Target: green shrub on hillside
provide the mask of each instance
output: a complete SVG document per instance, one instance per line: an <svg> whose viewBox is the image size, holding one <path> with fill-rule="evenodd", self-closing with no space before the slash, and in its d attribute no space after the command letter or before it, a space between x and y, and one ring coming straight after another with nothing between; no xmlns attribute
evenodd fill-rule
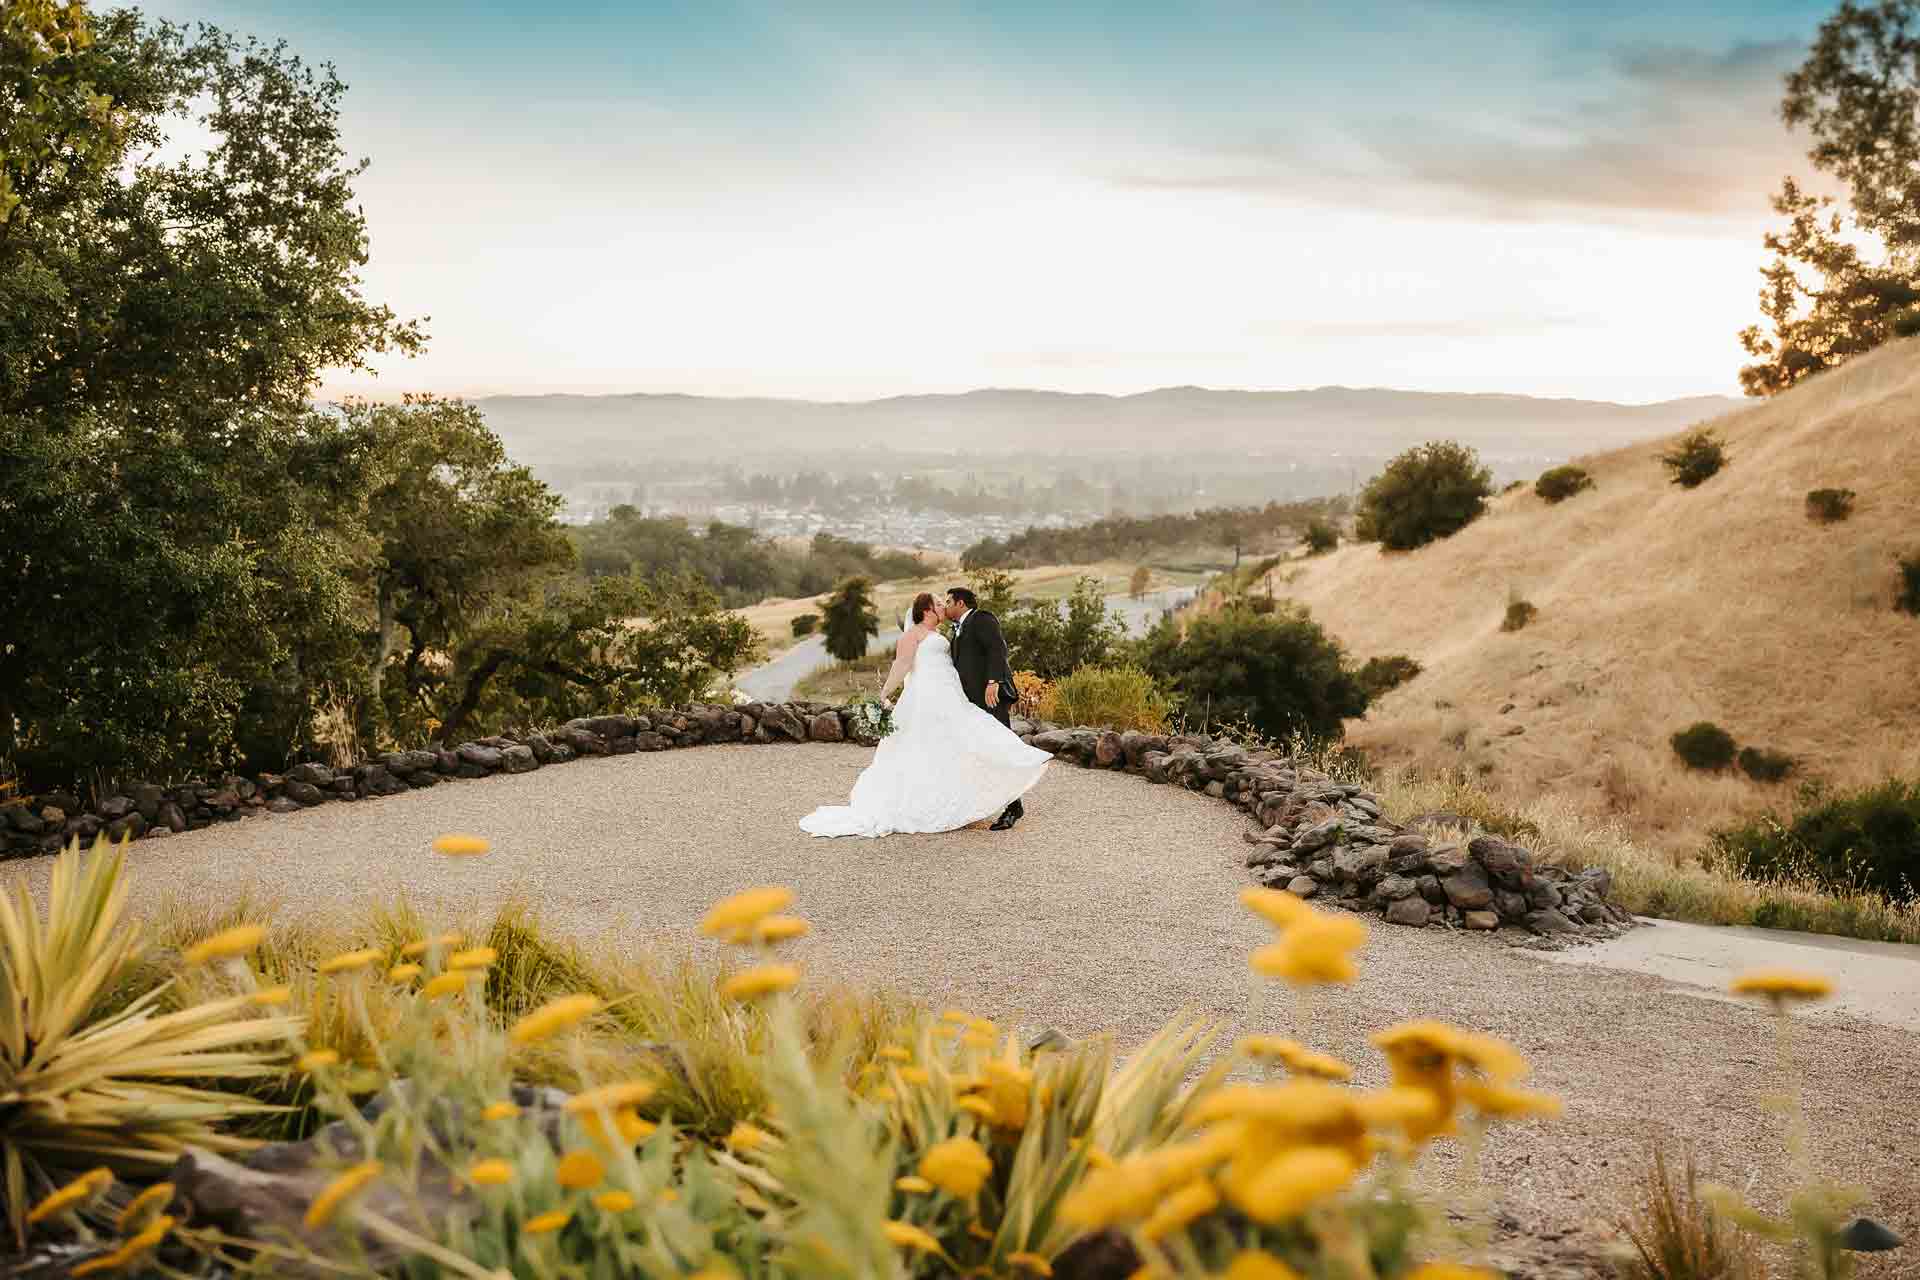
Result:
<svg viewBox="0 0 1920 1280"><path fill-rule="evenodd" d="M1805 784L1797 798L1796 811L1786 819L1766 814L1744 825L1714 832L1713 843L1740 872L1755 877L1810 877L1826 887L1845 890L1866 889L1896 900L1912 900L1920 890L1920 780L1890 780L1854 791L1835 792L1818 783Z"/></svg>
<svg viewBox="0 0 1920 1280"><path fill-rule="evenodd" d="M1296 603L1265 616L1232 609L1193 620L1183 638L1177 626L1165 621L1136 646L1141 666L1180 698L1186 714L1215 723L1241 719L1273 738L1337 739L1343 735L1343 720L1365 714L1368 696L1346 663L1340 646Z"/></svg>
<svg viewBox="0 0 1920 1280"><path fill-rule="evenodd" d="M855 576L841 583L821 610L827 653L845 663L866 655L870 638L878 635L881 620L874 608L871 579Z"/></svg>
<svg viewBox="0 0 1920 1280"><path fill-rule="evenodd" d="M1791 755L1769 748L1746 747L1740 750L1737 759L1738 766L1749 778L1759 782L1781 782L1792 774L1797 764Z"/></svg>
<svg viewBox="0 0 1920 1280"><path fill-rule="evenodd" d="M1047 680L1058 680L1081 668L1109 663L1126 637L1125 626L1107 606L1100 579L1082 575L1064 601L1048 599L1029 600L996 612L1008 649L1012 670L1028 670ZM976 582L981 608L989 610L992 596Z"/></svg>
<svg viewBox="0 0 1920 1280"><path fill-rule="evenodd" d="M1307 526L1304 537L1309 554L1321 554L1336 549L1339 544L1339 536L1337 530L1325 520L1313 519Z"/></svg>
<svg viewBox="0 0 1920 1280"><path fill-rule="evenodd" d="M1673 749L1688 767L1703 770L1720 770L1729 767L1736 758L1736 742L1730 734L1711 722L1701 721L1673 734L1670 740Z"/></svg>
<svg viewBox="0 0 1920 1280"><path fill-rule="evenodd" d="M1900 577L1896 590L1895 609L1920 617L1920 550L1895 558Z"/></svg>
<svg viewBox="0 0 1920 1280"><path fill-rule="evenodd" d="M1700 485L1723 469L1728 460L1723 444L1713 430L1702 428L1688 433L1675 446L1660 457L1662 464L1669 470L1671 483L1690 489Z"/></svg>
<svg viewBox="0 0 1920 1280"><path fill-rule="evenodd" d="M1500 629L1505 632L1515 632L1524 628L1538 615L1538 608L1530 602L1525 600L1513 600L1508 605Z"/></svg>
<svg viewBox="0 0 1920 1280"><path fill-rule="evenodd" d="M1174 703L1147 672L1133 666L1084 667L1051 684L1039 707L1040 718L1065 725L1082 725L1156 733L1164 732Z"/></svg>
<svg viewBox="0 0 1920 1280"><path fill-rule="evenodd" d="M795 616L792 620L790 626L792 636L797 639L813 635L818 628L821 620L819 613L810 612Z"/></svg>
<svg viewBox="0 0 1920 1280"><path fill-rule="evenodd" d="M1806 496L1806 511L1808 518L1820 523L1832 523L1845 520L1851 515L1854 507L1855 492L1849 489L1821 488L1809 491Z"/></svg>
<svg viewBox="0 0 1920 1280"><path fill-rule="evenodd" d="M1567 465L1550 469L1539 476L1534 485L1536 494L1550 504L1556 504L1580 492L1593 488L1594 483L1589 473L1582 467Z"/></svg>
<svg viewBox="0 0 1920 1280"><path fill-rule="evenodd" d="M1361 540L1377 541L1390 550L1410 550L1453 534L1479 516L1492 492L1492 475L1473 449L1455 442L1439 440L1409 449L1393 459L1382 473L1371 480L1361 496L1357 535Z"/></svg>
<svg viewBox="0 0 1920 1280"><path fill-rule="evenodd" d="M1356 677L1370 702L1419 675L1423 669L1420 663L1405 654L1371 657L1360 669Z"/></svg>

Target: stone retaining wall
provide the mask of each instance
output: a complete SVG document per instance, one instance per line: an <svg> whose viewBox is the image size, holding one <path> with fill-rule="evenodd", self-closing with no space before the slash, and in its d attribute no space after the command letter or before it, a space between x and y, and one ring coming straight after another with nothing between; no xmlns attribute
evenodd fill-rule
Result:
<svg viewBox="0 0 1920 1280"><path fill-rule="evenodd" d="M1070 764L1125 772L1159 783L1203 792L1247 811L1263 830L1248 833L1247 865L1261 883L1378 914L1394 924L1489 929L1513 924L1540 935L1607 935L1633 922L1629 914L1608 902L1609 874L1599 869L1576 873L1542 863L1527 849L1489 835L1468 838L1469 822L1455 814L1427 814L1400 824L1384 818L1378 797L1283 755L1198 735L1174 736L1063 727L1014 719L1022 739ZM616 755L720 743L840 742L859 739L849 708L798 702L704 705L575 719L551 733L478 739L445 749L390 752L341 769L306 762L283 774L236 775L170 786L134 785L85 811L72 795L51 794L0 809L0 853L12 857L54 853L74 838L159 838L261 813L286 813L327 803L359 801L499 773L525 773L592 755Z"/></svg>

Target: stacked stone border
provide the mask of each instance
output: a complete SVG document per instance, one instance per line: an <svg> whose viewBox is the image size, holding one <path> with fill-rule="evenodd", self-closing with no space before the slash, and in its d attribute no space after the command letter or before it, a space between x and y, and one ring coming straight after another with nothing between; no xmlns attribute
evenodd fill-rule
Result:
<svg viewBox="0 0 1920 1280"><path fill-rule="evenodd" d="M1206 793L1246 811L1262 830L1248 833L1247 865L1259 882L1309 898L1324 897L1399 925L1495 930L1505 923L1542 936L1606 936L1634 923L1630 914L1609 902L1610 876L1603 868L1574 872L1545 863L1524 847L1490 835L1469 836L1471 823L1457 814L1431 813L1400 824L1384 818L1378 796L1280 753L1248 749L1223 739L1067 727L1015 719L1014 730L1032 746L1080 767L1121 771L1158 783ZM704 705L574 719L548 733L481 738L446 749L395 751L341 769L305 762L283 774L233 775L179 785L132 785L85 810L76 796L55 793L0 808L0 847L9 858L54 853L74 838L160 838L262 813L287 813L332 802L353 802L497 774L523 774L576 759L717 744L863 741L851 709L810 702L751 703L736 706Z"/></svg>

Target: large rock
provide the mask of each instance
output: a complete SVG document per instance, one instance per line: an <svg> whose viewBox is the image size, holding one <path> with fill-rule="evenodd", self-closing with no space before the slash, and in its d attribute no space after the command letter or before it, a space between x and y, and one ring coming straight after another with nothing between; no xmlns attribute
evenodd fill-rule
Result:
<svg viewBox="0 0 1920 1280"><path fill-rule="evenodd" d="M1493 900L1493 893L1482 866L1467 860L1464 866L1440 879L1440 886L1449 904L1464 911L1479 910L1489 907Z"/></svg>
<svg viewBox="0 0 1920 1280"><path fill-rule="evenodd" d="M1339 817L1330 817L1308 828L1294 842L1294 851L1303 854L1313 852L1334 843L1339 837L1343 824Z"/></svg>
<svg viewBox="0 0 1920 1280"><path fill-rule="evenodd" d="M1529 911L1523 919L1525 926L1536 934L1545 935L1576 934L1581 932L1580 926L1569 920L1557 910L1551 908Z"/></svg>
<svg viewBox="0 0 1920 1280"><path fill-rule="evenodd" d="M499 770L503 765L503 755L501 749L476 742L465 742L456 747L456 754L461 762L490 772Z"/></svg>
<svg viewBox="0 0 1920 1280"><path fill-rule="evenodd" d="M289 780L321 787L330 785L335 779L334 771L318 763L308 762L297 765L286 774Z"/></svg>
<svg viewBox="0 0 1920 1280"><path fill-rule="evenodd" d="M282 796L304 807L311 807L321 804L326 798L326 793L311 782L291 778L282 786Z"/></svg>
<svg viewBox="0 0 1920 1280"><path fill-rule="evenodd" d="M1356 882L1364 885L1375 877L1384 869L1387 859L1387 848L1377 845L1347 845L1336 849L1332 854L1332 861L1336 875L1342 879Z"/></svg>
<svg viewBox="0 0 1920 1280"><path fill-rule="evenodd" d="M529 772L540 768L540 763L531 747L526 745L517 745L502 749L501 754L503 772L513 774Z"/></svg>
<svg viewBox="0 0 1920 1280"><path fill-rule="evenodd" d="M809 725L809 736L812 741L835 743L842 742L845 736L840 718L837 712L825 711L813 717Z"/></svg>
<svg viewBox="0 0 1920 1280"><path fill-rule="evenodd" d="M1522 892L1532 883L1533 857L1528 851L1496 837L1483 835L1472 840L1469 845L1469 852L1484 867L1493 883L1501 887Z"/></svg>
<svg viewBox="0 0 1920 1280"><path fill-rule="evenodd" d="M1286 886L1287 890L1297 896L1304 899L1313 897L1318 893L1320 887L1317 881L1308 876L1295 876L1288 881Z"/></svg>
<svg viewBox="0 0 1920 1280"><path fill-rule="evenodd" d="M1418 895L1418 886L1415 880L1396 875L1387 875L1375 886L1372 892L1376 900L1389 903L1406 899Z"/></svg>
<svg viewBox="0 0 1920 1280"><path fill-rule="evenodd" d="M1121 735L1115 732L1109 731L1101 734L1096 741L1094 751L1094 763L1100 768L1114 768L1123 765L1127 759Z"/></svg>
<svg viewBox="0 0 1920 1280"><path fill-rule="evenodd" d="M1385 912L1387 922L1414 927L1422 927L1427 924L1432 912L1431 906L1421 897L1415 895L1401 898L1390 905Z"/></svg>

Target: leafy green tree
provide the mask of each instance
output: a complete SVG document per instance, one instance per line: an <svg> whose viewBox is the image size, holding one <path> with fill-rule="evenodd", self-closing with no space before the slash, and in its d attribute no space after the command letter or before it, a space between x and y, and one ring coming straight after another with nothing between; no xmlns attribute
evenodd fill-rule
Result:
<svg viewBox="0 0 1920 1280"><path fill-rule="evenodd" d="M1724 445L1712 429L1700 428L1689 432L1660 455L1660 460L1669 473L1671 483L1687 489L1696 488L1721 470L1728 462Z"/></svg>
<svg viewBox="0 0 1920 1280"><path fill-rule="evenodd" d="M871 581L863 577L852 577L841 583L820 610L825 648L832 657L845 663L866 655L869 640L879 633L879 618L874 606Z"/></svg>
<svg viewBox="0 0 1920 1280"><path fill-rule="evenodd" d="M369 568L375 612L371 692L379 700L390 662L396 665L404 696L417 699L435 672L427 656L454 651L466 627L512 599L535 598L547 579L574 564L573 548L556 519L562 500L525 469L510 462L500 441L472 404L410 396L400 405L349 404L343 411L348 431L366 445L372 473L363 519L373 544Z"/></svg>
<svg viewBox="0 0 1920 1280"><path fill-rule="evenodd" d="M1136 601L1142 599L1146 594L1151 584L1152 578L1152 571L1146 565L1138 565L1133 571L1129 579L1129 597Z"/></svg>
<svg viewBox="0 0 1920 1280"><path fill-rule="evenodd" d="M1065 601L1031 600L1003 614L996 611L1009 651L1010 664L1014 670L1032 671L1047 681L1060 679L1083 667L1108 665L1126 639L1126 631L1119 618L1107 609L1099 578L1082 576Z"/></svg>
<svg viewBox="0 0 1920 1280"><path fill-rule="evenodd" d="M321 369L362 367L374 352L416 349L421 333L361 295L367 239L336 130L340 82L285 53L204 28L193 38L127 10L92 18L80 5L9 4L0 20L0 138L5 140L0 231L0 614L9 620L0 656L0 750L33 774L189 767L224 760L251 689L351 659L356 597L351 571L364 543L340 512L353 508L364 465L336 422L308 410L308 396ZM162 163L152 159L191 107L211 142L205 151Z"/></svg>
<svg viewBox="0 0 1920 1280"><path fill-rule="evenodd" d="M1739 337L1756 362L1740 370L1743 387L1750 395L1772 395L1897 336L1920 332L1920 106L1920 4L1914 0L1844 1L1820 28L1805 60L1788 78L1780 112L1788 127L1805 127L1811 139L1810 162L1845 185L1845 209L1836 197L1810 195L1789 177L1772 203L1788 225L1764 238L1773 259L1763 270L1761 309L1771 331L1751 325Z"/></svg>
<svg viewBox="0 0 1920 1280"><path fill-rule="evenodd" d="M1339 645L1299 605L1283 605L1268 615L1234 608L1194 619L1183 632L1172 620L1161 623L1137 646L1136 657L1152 676L1179 695L1187 712L1219 723L1243 719L1276 740L1301 735L1319 742L1343 737L1344 720L1364 714L1369 699Z"/></svg>
<svg viewBox="0 0 1920 1280"><path fill-rule="evenodd" d="M1363 540L1378 541L1391 550L1410 550L1453 534L1479 516L1493 491L1491 470L1482 465L1475 450L1455 442L1441 440L1414 447L1395 457L1381 474L1371 480L1360 497L1357 534Z"/></svg>
<svg viewBox="0 0 1920 1280"><path fill-rule="evenodd" d="M974 591L980 610L993 613L1002 620L1004 633L1004 620L1016 610L1015 581L1011 574L996 568L985 567L969 570L968 587Z"/></svg>
<svg viewBox="0 0 1920 1280"><path fill-rule="evenodd" d="M1339 534L1332 524L1322 519L1316 518L1308 523L1305 533L1305 541L1310 555L1322 554L1336 549L1339 544Z"/></svg>
<svg viewBox="0 0 1920 1280"><path fill-rule="evenodd" d="M586 585L555 578L543 599L508 603L466 634L453 658L450 677L429 693L442 722L438 736L452 743L478 725L528 725L648 705L677 705L709 695L720 678L732 675L758 657L759 641L742 616L724 610L710 587L693 574L648 581L635 577L601 577Z"/></svg>

